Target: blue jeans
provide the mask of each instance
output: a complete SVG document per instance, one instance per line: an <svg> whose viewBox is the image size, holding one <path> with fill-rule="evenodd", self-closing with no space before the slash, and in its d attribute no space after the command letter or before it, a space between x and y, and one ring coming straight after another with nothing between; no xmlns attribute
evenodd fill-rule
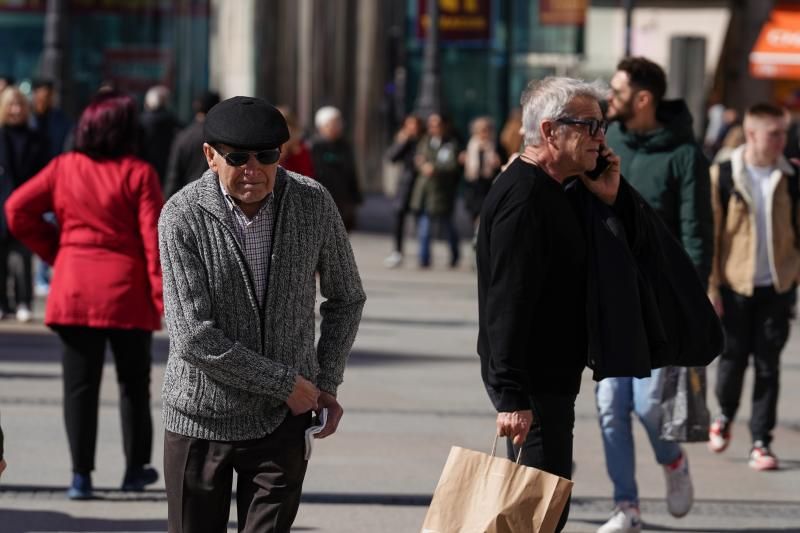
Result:
<svg viewBox="0 0 800 533"><path fill-rule="evenodd" d="M642 423L649 438L657 462L662 465L671 464L681 456L681 449L678 443L659 439L661 418L659 406L661 391L659 376L662 370L658 369L653 371L651 377L642 379L632 378L606 378L599 382L596 388L597 405L608 474L614 486L614 503L627 502L638 504L638 490L635 478L635 452L630 414L634 412Z"/></svg>
<svg viewBox="0 0 800 533"><path fill-rule="evenodd" d="M442 226L446 232L451 251L451 257L450 266L456 266L459 260L459 239L456 227L453 220L452 215L447 215L431 216L424 212L419 215L418 222L418 234L420 250L419 253L420 266L430 266L431 262L431 244L433 228L433 224L436 223Z"/></svg>

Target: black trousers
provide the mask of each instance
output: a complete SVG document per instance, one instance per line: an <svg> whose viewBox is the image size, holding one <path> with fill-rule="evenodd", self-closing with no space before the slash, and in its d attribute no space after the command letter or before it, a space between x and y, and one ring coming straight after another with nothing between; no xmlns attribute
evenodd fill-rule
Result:
<svg viewBox="0 0 800 533"><path fill-rule="evenodd" d="M238 531L249 533L278 533L289 532L298 510L307 463L304 456L304 433L310 422L310 413L298 416L289 415L274 432L259 439L229 442L207 440L189 437L166 431L164 445L164 469L168 506L168 533L224 533L227 529L230 508L233 471L237 473L237 507Z"/></svg>
<svg viewBox="0 0 800 533"><path fill-rule="evenodd" d="M724 311L722 319L726 335L726 346L719 360L717 380L715 393L723 415L730 420L734 419L739 406L745 372L747 368L750 355L753 355L755 375L752 397L752 411L749 425L753 441L760 440L767 444L771 443L771 433L775 426L779 389L780 355L789 336L789 315L791 308L792 291L780 294L771 287L757 287L751 297L743 296L723 287L721 291Z"/></svg>
<svg viewBox="0 0 800 533"><path fill-rule="evenodd" d="M97 434L99 393L104 363L106 341L110 342L117 373L123 442L126 468L141 466L151 462L152 446L152 422L150 410L150 381L152 332L141 330L127 330L69 326L53 326L63 342L64 417L71 455L73 472L87 474L94 469Z"/></svg>
<svg viewBox="0 0 800 533"><path fill-rule="evenodd" d="M559 476L571 480L573 456L573 432L575 420L575 407L576 395L566 395L540 392L531 396L531 408L533 412L533 425L522 447L521 463ZM568 500L556 530L561 531L566 524L569 515L570 501ZM512 445L511 439L508 439L508 458L515 461L519 449Z"/></svg>
<svg viewBox="0 0 800 533"><path fill-rule="evenodd" d="M402 254L404 246L405 226L406 218L413 213L407 206L400 206L395 212L395 220L393 228L394 250Z"/></svg>
<svg viewBox="0 0 800 533"><path fill-rule="evenodd" d="M27 248L14 238L8 237L4 239L0 238L0 311L9 313L12 309L8 295L8 283L10 274L13 285L15 307L24 304L31 310L33 297L32 253Z"/></svg>

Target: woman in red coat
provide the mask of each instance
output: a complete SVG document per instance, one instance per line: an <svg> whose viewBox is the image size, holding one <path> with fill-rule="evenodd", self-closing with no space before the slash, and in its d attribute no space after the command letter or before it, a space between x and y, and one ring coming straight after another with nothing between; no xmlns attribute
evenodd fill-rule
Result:
<svg viewBox="0 0 800 533"><path fill-rule="evenodd" d="M5 203L10 232L54 268L44 321L61 337L63 347L64 414L72 461L73 479L67 496L74 500L92 498L91 472L94 468L99 392L106 342L111 344L118 377L126 470L122 490L141 490L158 479L158 472L151 467L152 427L149 399L152 332L160 328L163 310L161 277L157 238L157 221L163 202L157 172L148 164L135 156L137 134L136 101L127 95L109 92L98 95L82 114L76 132L76 150L55 158L39 173L16 190ZM57 227L41 219L45 212L55 212Z"/></svg>

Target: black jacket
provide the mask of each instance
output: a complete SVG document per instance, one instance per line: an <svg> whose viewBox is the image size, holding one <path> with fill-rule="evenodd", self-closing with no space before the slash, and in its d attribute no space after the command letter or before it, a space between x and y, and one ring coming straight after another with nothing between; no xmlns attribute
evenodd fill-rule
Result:
<svg viewBox="0 0 800 533"><path fill-rule="evenodd" d="M586 302L586 244L581 221L562 186L538 167L516 159L497 179L487 196L483 206L477 240L479 319L478 352L480 356L482 378L498 412L530 409L530 394L537 391L577 394L587 351L585 310Z"/></svg>
<svg viewBox="0 0 800 533"><path fill-rule="evenodd" d="M188 183L200 178L209 167L203 150L204 136L203 121L196 120L177 134L171 148L164 186L164 197L169 198Z"/></svg>
<svg viewBox="0 0 800 533"><path fill-rule="evenodd" d="M152 165L157 170L163 191L165 180L168 160L172 143L179 128L179 123L172 113L165 109L156 110L143 112L140 118L141 130L141 144L140 149L142 158Z"/></svg>
<svg viewBox="0 0 800 533"><path fill-rule="evenodd" d="M575 180L564 188L542 170L518 159L497 179L484 204L477 242L479 316L478 350L483 381L498 412L530 409L529 396L536 391L577 394L582 370L587 363L593 368L595 379L612 376L648 376L651 369L667 365L700 366L707 364L722 350L721 327L691 260L652 208L623 180L613 209L604 205Z"/></svg>
<svg viewBox="0 0 800 533"><path fill-rule="evenodd" d="M706 366L723 350L723 335L721 325L692 260L661 218L639 194L623 181L616 203L629 208L612 210L603 204L578 181L569 191L579 209L585 228L589 256L587 283L588 364L594 371L594 379L625 376L648 377L651 369L666 366Z"/></svg>
<svg viewBox="0 0 800 533"><path fill-rule="evenodd" d="M49 161L47 140L36 131L26 126L22 127L14 127L8 126L0 128L0 239L7 237L8 231L4 207L6 201L13 191L41 170Z"/></svg>
<svg viewBox="0 0 800 533"><path fill-rule="evenodd" d="M414 158L415 160L418 138L409 138L402 142L395 141L386 151L385 157L393 163L402 163L402 170L399 179L396 196L396 207L400 210L408 210L417 173Z"/></svg>

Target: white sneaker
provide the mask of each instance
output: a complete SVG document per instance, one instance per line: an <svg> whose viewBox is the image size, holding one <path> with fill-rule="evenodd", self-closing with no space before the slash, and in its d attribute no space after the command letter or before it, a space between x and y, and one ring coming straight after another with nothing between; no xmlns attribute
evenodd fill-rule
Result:
<svg viewBox="0 0 800 533"><path fill-rule="evenodd" d="M403 255L397 251L393 251L389 256L384 259L384 266L391 269L396 268L402 264L403 260Z"/></svg>
<svg viewBox="0 0 800 533"><path fill-rule="evenodd" d="M597 533L641 533L642 523L638 507L632 504L625 502L621 502L614 510L610 519L597 530Z"/></svg>
<svg viewBox="0 0 800 533"><path fill-rule="evenodd" d="M688 458L683 450L680 457L672 464L663 466L664 470L667 487L667 504L668 510L673 517L683 517L689 512L693 504L693 487L688 465Z"/></svg>
<svg viewBox="0 0 800 533"><path fill-rule="evenodd" d="M22 304L17 306L16 317L17 321L21 322L26 323L31 321L33 317L32 313L26 305Z"/></svg>

